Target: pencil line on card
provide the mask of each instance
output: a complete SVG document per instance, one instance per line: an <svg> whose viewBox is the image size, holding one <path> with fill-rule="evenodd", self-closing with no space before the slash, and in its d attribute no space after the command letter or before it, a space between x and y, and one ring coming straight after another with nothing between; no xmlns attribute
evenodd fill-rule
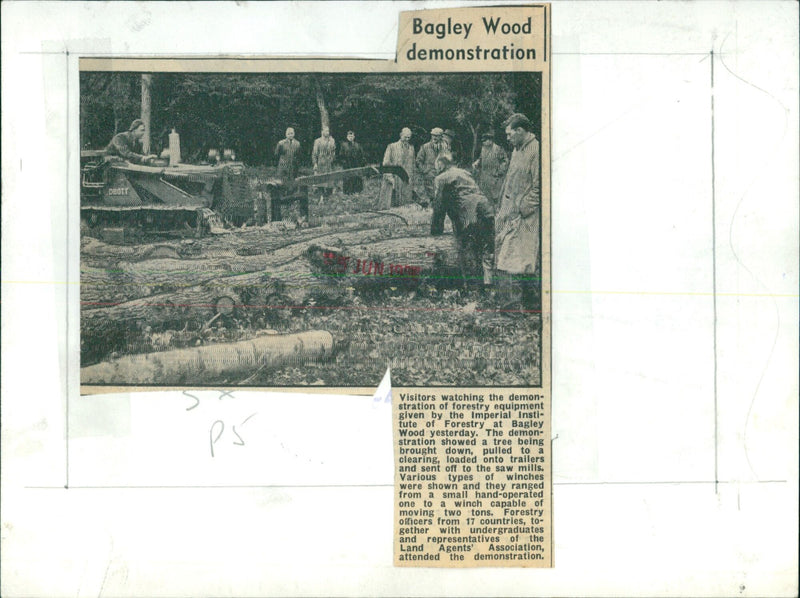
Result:
<svg viewBox="0 0 800 598"><path fill-rule="evenodd" d="M755 480L751 481L731 480L718 480L675 481L620 481L576 482L553 482L553 485L572 486L622 485L714 485L716 487L721 484L751 485L766 484L780 484L787 483L787 480Z"/></svg>
<svg viewBox="0 0 800 598"><path fill-rule="evenodd" d="M394 484L309 484L289 485L285 484L271 485L218 485L71 485L68 490L106 490L129 489L272 489L317 489L372 488L393 488ZM692 480L686 481L672 480L662 481L570 481L553 482L553 486L653 486L674 485L678 486L697 485L712 485L717 486L721 484L750 485L775 484L786 484L788 480L754 480L750 481L734 480ZM64 490L64 486L25 486L29 490Z"/></svg>
<svg viewBox="0 0 800 598"><path fill-rule="evenodd" d="M714 82L714 53L713 48L710 52L710 87L711 143L711 215L712 237L712 282L713 298L712 302L713 308L713 379L714 433L714 468L715 492L718 492L718 472L719 468L718 431L718 358L717 335L718 322L717 305L717 278L716 255L716 214L715 191L715 145Z"/></svg>
<svg viewBox="0 0 800 598"><path fill-rule="evenodd" d="M65 342L66 346L65 357L66 370L64 378L65 382L65 488L69 488L69 468L70 406L70 353L69 349L70 337L69 319L70 311L70 289L68 285L64 292L66 297L65 308ZM70 278L69 262L70 234L70 201L68 192L68 200L66 204L66 244L65 261L67 277ZM69 108L66 112L66 160L68 167L65 174L67 191L69 188L70 142L69 138L70 124L70 111ZM69 106L70 95L69 82L69 53L68 49L65 53L66 91L66 105Z"/></svg>
<svg viewBox="0 0 800 598"><path fill-rule="evenodd" d="M297 484L299 485L283 484L273 485L267 484L257 485L238 484L228 485L219 484L217 485L71 485L68 490L129 489L271 489L294 488L392 488L394 484ZM25 489L64 489L64 487L52 486L29 486Z"/></svg>

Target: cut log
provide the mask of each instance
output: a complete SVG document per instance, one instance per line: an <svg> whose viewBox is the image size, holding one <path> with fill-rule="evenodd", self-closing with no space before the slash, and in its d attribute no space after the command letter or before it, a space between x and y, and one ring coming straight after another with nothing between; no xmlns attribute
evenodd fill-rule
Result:
<svg viewBox="0 0 800 598"><path fill-rule="evenodd" d="M421 272L428 273L443 265L448 266L457 266L457 259L455 241L453 235L442 235L440 236L426 236L407 238L388 239L379 241L349 245L348 250L355 258L378 260L385 264L391 264L408 265L420 269Z"/></svg>
<svg viewBox="0 0 800 598"><path fill-rule="evenodd" d="M364 210L359 212L318 217L319 223L323 225L336 226L362 224L374 228L388 227L392 228L405 227L416 227L423 226L429 228L433 211L423 209L414 203L409 205L396 207L385 210Z"/></svg>
<svg viewBox="0 0 800 598"><path fill-rule="evenodd" d="M208 383L218 381L237 381L242 376L263 368L271 368L323 359L331 355L333 348L333 337L328 331L309 331L301 333L286 335L266 335L250 340L226 344L217 344L185 349L179 349L162 352L126 356L115 360L81 368L81 384L153 384L182 385L201 382Z"/></svg>
<svg viewBox="0 0 800 598"><path fill-rule="evenodd" d="M337 241L335 247L306 243L285 248L269 256L249 256L276 264L257 272L219 276L212 268L197 270L203 275L218 276L192 286L176 286L183 277L161 272L154 278L150 272L143 270L150 262L156 262L161 266L186 268L191 261L162 260L126 265L125 275L139 277L137 281L144 290L164 290L154 282L177 287L128 301L83 300L81 315L81 358L84 364L92 364L114 351L139 353L146 349L141 340L154 332L176 331L189 338L217 314L231 325L242 325L256 329L266 326L280 330L286 326L288 318L299 309L350 305L355 296L376 298L381 294L414 290L422 285L449 288L461 285L461 279L453 235L383 239L381 231L373 231L325 236L323 240ZM357 242L351 246L340 242L345 240ZM114 289L111 284L95 288ZM347 258L342 267L339 258Z"/></svg>
<svg viewBox="0 0 800 598"><path fill-rule="evenodd" d="M450 235L390 239L347 246L328 247L314 246L309 249L309 258L319 276L328 275L345 277L353 283L363 284L366 280L373 279L409 280L414 278L418 281L452 277L458 274L458 258L454 238Z"/></svg>
<svg viewBox="0 0 800 598"><path fill-rule="evenodd" d="M135 263L121 262L114 267L98 268L82 265L81 272L81 301L85 304L115 302L147 297L166 292L171 292L235 274L230 260L193 260L155 259Z"/></svg>
<svg viewBox="0 0 800 598"><path fill-rule="evenodd" d="M80 325L83 358L92 361L106 351L121 350L127 345L130 335L145 327L180 329L190 324L194 327L207 321L217 313L226 313L244 304L256 306L264 312L271 301L270 297L281 296L281 283L260 273L254 273L220 280L226 282L210 281L205 284L117 304L106 305L83 304Z"/></svg>
<svg viewBox="0 0 800 598"><path fill-rule="evenodd" d="M103 265L110 262L114 263L120 260L137 261L152 258L160 258L169 257L180 258L188 245L179 241L169 241L151 244L125 245L118 245L107 243L93 237L84 236L81 240L81 260L93 265Z"/></svg>
<svg viewBox="0 0 800 598"><path fill-rule="evenodd" d="M430 224L431 212L415 206L402 206L383 211L370 211L317 217L320 226L309 228L297 228L295 223L279 222L259 227L232 229L229 234L209 236L199 239L173 240L134 245L118 245L107 243L92 237L84 236L81 240L81 259L91 265L98 266L119 261L135 262L150 259L172 258L176 259L203 258L250 255L273 251L291 244L305 242L334 233L351 232L364 229L374 229L427 228Z"/></svg>
<svg viewBox="0 0 800 598"><path fill-rule="evenodd" d="M139 299L177 291L183 288L205 284L216 280L232 278L243 274L259 272L267 274L281 269L283 277L289 270L282 267L300 260L312 246L334 244L340 246L378 242L385 239L390 233L376 228L352 231L329 231L324 235L317 235L308 240L295 242L271 251L259 251L252 255L237 255L230 252L226 255L197 259L150 259L132 262L123 261L105 269L82 264L81 283L81 301L90 307L96 307L100 304ZM162 297L163 301L176 302L172 297Z"/></svg>
<svg viewBox="0 0 800 598"><path fill-rule="evenodd" d="M268 296L285 291L298 306L314 289L321 290L334 284L340 285L342 275L361 285L369 277L432 279L451 276L457 271L458 264L453 237L449 235L376 240L380 231L362 231L325 238L337 242L334 247L305 242L277 252L270 256L252 256L235 265L243 269L259 266L260 270L252 273L231 275L229 262L205 260L200 263L205 267L189 271L191 262L174 260L157 260L161 268L174 267L184 269L172 271L153 271L145 269L150 262L127 264L124 268L109 271L115 279L104 285L96 283L97 288L116 289L111 283L130 285L132 289L141 289L142 296L122 303L83 299L81 328L84 333L95 335L112 326L116 329L121 324L142 322L152 326L186 318L191 313L200 318L212 316L219 297L235 296L249 305L261 305ZM153 293L160 285L174 287L169 292ZM337 243L356 240L357 244ZM86 295L93 295L86 284Z"/></svg>

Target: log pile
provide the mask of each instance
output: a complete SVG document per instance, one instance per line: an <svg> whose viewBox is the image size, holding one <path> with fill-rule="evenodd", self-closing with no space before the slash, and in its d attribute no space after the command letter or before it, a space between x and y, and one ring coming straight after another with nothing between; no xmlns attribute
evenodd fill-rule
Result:
<svg viewBox="0 0 800 598"><path fill-rule="evenodd" d="M348 305L357 295L370 296L389 290L417 288L420 284L448 287L460 278L453 235L429 236L430 212L409 205L383 213L365 213L335 217L319 228L297 228L281 223L203 239L120 246L84 238L81 253L81 338L83 363L91 364L113 353L135 353L138 346L132 339L161 333L177 335L202 330L216 319L257 330L266 321L269 327L279 328L293 312L311 305ZM121 368L145 367L146 361L137 357L124 366L117 364L113 380L122 382ZM104 370L91 379L106 379L109 370ZM177 361L189 358L189 354L175 354ZM163 348L186 347L189 342ZM179 378L189 371L180 369ZM154 345L143 344L146 351Z"/></svg>
<svg viewBox="0 0 800 598"><path fill-rule="evenodd" d="M270 296L286 295L297 305L302 305L309 294L331 288L341 288L343 281L361 286L369 281L425 280L437 285L457 273L457 261L451 236L401 238L377 241L380 231L367 230L330 236L335 245L320 245L315 242L301 243L272 253L240 258L235 263L230 259L190 260L154 260L122 264L116 269L84 269L81 328L84 335L108 334L109 329L141 322L153 326L185 318L190 312L200 318L208 318L217 311L219 302L228 297L236 306L270 306ZM135 298L121 302L104 298L109 291L117 291L124 285L126 294Z"/></svg>

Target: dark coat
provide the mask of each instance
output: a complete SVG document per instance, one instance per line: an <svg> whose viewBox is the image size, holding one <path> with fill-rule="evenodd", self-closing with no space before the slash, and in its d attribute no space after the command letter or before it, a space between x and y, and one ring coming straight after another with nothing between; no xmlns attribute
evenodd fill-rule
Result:
<svg viewBox="0 0 800 598"><path fill-rule="evenodd" d="M114 136L108 145L105 149L106 156L117 156L133 163L142 164L145 157L142 146L141 141L136 139L132 132L121 132Z"/></svg>
<svg viewBox="0 0 800 598"><path fill-rule="evenodd" d="M284 139L277 144L275 151L275 155L278 159L278 177L287 180L292 180L297 177L300 147L300 143L295 139Z"/></svg>

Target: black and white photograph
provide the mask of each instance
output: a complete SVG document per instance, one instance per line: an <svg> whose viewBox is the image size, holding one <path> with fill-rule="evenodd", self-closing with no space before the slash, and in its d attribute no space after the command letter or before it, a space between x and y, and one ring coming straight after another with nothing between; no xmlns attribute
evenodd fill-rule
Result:
<svg viewBox="0 0 800 598"><path fill-rule="evenodd" d="M719 597L798 596L798 387L800 290L800 4L794 1L604 2L414 1L118 2L6 0L0 3L2 38L2 371L0 377L0 593L3 597L310 596L603 596Z"/></svg>
<svg viewBox="0 0 800 598"><path fill-rule="evenodd" d="M542 74L538 72L471 73L224 73L81 71L80 76L80 352L82 385L126 386L361 387L378 384L389 367L396 386L530 387L542 385Z"/></svg>

